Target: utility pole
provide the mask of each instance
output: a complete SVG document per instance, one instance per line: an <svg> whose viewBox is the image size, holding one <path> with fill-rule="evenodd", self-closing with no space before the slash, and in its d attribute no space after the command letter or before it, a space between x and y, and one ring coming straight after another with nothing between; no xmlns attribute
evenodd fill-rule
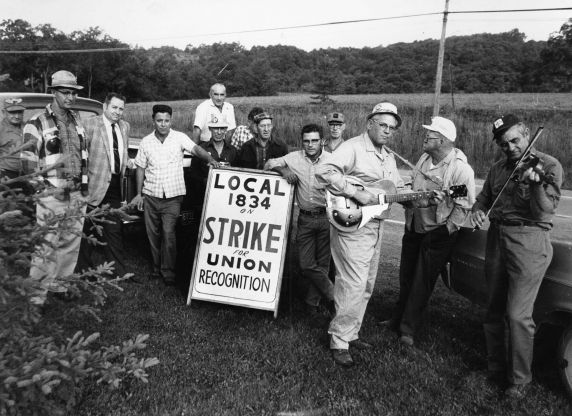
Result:
<svg viewBox="0 0 572 416"><path fill-rule="evenodd" d="M435 81L435 90L433 106L433 116L438 116L439 112L439 101L441 90L443 65L445 44L446 32L446 27L448 15L449 0L445 0L445 9L443 15L443 21L441 37L440 41L439 50L437 69Z"/></svg>

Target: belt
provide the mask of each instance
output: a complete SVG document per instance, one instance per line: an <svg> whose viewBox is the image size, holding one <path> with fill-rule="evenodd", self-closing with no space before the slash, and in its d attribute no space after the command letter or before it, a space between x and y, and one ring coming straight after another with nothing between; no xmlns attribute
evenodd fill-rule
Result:
<svg viewBox="0 0 572 416"><path fill-rule="evenodd" d="M320 217L325 215L326 213L326 209L324 208L320 208L313 210L304 210L300 208L299 211L300 213L304 215L316 217L320 216Z"/></svg>
<svg viewBox="0 0 572 416"><path fill-rule="evenodd" d="M493 222L498 225L509 226L520 226L537 227L541 228L545 230L550 230L550 225L546 223L540 223L531 221L523 220L517 220L499 219L495 219Z"/></svg>

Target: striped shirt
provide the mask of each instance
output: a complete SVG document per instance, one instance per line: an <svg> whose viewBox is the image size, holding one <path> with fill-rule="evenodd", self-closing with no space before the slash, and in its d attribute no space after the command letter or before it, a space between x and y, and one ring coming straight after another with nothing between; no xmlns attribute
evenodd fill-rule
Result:
<svg viewBox="0 0 572 416"><path fill-rule="evenodd" d="M156 136L154 132L142 139L135 160L135 164L139 167L145 169L145 178L142 193L159 198L172 198L177 196L186 195L186 190L183 172L183 155L185 150L191 152L195 145L193 141L185 134L171 129L168 135L162 143Z"/></svg>

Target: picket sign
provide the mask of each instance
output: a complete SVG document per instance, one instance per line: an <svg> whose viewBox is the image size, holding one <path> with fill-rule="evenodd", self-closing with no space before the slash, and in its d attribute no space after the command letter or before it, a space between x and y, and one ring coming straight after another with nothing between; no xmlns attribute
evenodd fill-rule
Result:
<svg viewBox="0 0 572 416"><path fill-rule="evenodd" d="M194 260L187 305L194 299L228 304L264 310L274 311L274 317L277 317L280 292L285 261L293 198L293 186L276 173L257 170L225 167L210 170Z"/></svg>

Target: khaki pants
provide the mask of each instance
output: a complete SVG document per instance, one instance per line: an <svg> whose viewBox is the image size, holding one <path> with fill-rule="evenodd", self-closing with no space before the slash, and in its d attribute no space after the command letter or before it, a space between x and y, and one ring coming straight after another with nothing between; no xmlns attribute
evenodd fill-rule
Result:
<svg viewBox="0 0 572 416"><path fill-rule="evenodd" d="M41 280L44 288L31 300L37 304L43 304L48 290L55 292L66 292L66 287L56 281L58 277L66 277L73 274L77 261L81 240L81 236L86 208L86 204L80 192L71 192L69 200L63 201L51 196L41 197L36 206L37 224L46 225L46 216L63 214L66 210L74 206L79 208L78 217L70 218L59 223L54 230L46 234L45 238L46 244L38 247L32 258L32 265L30 271L30 277L35 280Z"/></svg>
<svg viewBox="0 0 572 416"><path fill-rule="evenodd" d="M484 327L487 349L488 366L491 371L507 371L508 381L513 384L526 384L532 380L531 370L535 327L532 315L535 300L544 275L551 261L553 252L548 231L535 226L508 226L492 224L488 231L485 265L488 293L488 304Z"/></svg>
<svg viewBox="0 0 572 416"><path fill-rule="evenodd" d="M328 332L331 336L330 349L348 349L349 342L359 338L359 332L368 302L373 291L380 260L380 253L383 230L383 221L374 220L354 232L342 232L330 226L331 236L330 243L333 257L336 267L336 274L334 286L334 298L336 310L336 314L330 324Z"/></svg>

